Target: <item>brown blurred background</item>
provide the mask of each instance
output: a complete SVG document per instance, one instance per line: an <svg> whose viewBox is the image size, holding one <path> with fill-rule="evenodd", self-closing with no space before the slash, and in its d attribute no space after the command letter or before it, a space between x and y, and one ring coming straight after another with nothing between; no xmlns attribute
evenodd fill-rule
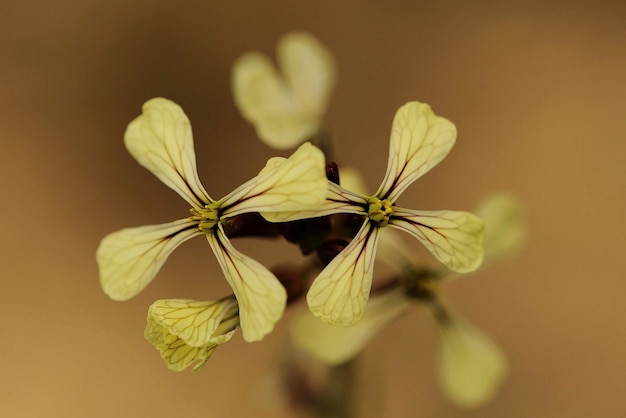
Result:
<svg viewBox="0 0 626 418"><path fill-rule="evenodd" d="M626 212L626 8L623 2L515 2L329 1L303 2L134 1L0 2L0 157L2 204L0 317L2 321L0 415L8 417L172 417L272 417L288 415L275 390L275 364L286 337L287 319L263 343L245 344L239 335L218 350L199 375L169 372L143 335L147 305L161 297L216 298L229 290L204 239L193 240L174 253L150 288L125 304L111 301L100 291L94 254L101 237L122 227L164 222L185 216L187 205L130 157L121 142L125 127L149 97L164 96L181 103L193 123L200 176L212 197L219 197L254 175L273 152L260 143L235 109L229 88L230 63L245 50L255 49L273 55L277 37L293 29L309 30L329 46L338 61L339 79L327 117L339 162L361 168L373 190L384 175L391 119L396 109L408 100L423 100L457 124L460 139L447 159L403 194L403 206L421 209L472 209L480 197L494 190L511 190L525 203L530 237L520 257L447 286L447 296L456 311L484 330L503 346L510 358L512 374L491 404L474 411L459 410L442 398L436 386L433 367L435 333L427 312L415 312L390 326L367 352L369 366L386 381L379 392L384 417L625 417L624 378L626 371L624 219ZM236 242L236 246L270 265L285 258L271 246L262 252L254 242Z"/></svg>

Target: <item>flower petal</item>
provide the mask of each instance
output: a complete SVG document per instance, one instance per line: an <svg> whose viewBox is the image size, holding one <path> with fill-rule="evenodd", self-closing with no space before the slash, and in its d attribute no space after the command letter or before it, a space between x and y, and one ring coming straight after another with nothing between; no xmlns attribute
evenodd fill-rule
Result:
<svg viewBox="0 0 626 418"><path fill-rule="evenodd" d="M435 257L453 271L463 273L472 271L479 267L483 258L483 244L484 226L479 217L467 212L445 211L417 211L399 208L394 208L394 212L388 224L405 231L417 238Z"/></svg>
<svg viewBox="0 0 626 418"><path fill-rule="evenodd" d="M221 340L217 342L212 341L205 345L198 347L194 347L189 345L182 339L171 333L149 314L146 328L144 332L144 336L154 347L158 349L166 365L170 370L177 371L181 371L190 366L191 364L196 363L193 369L193 373L197 373L206 362L218 345L229 340L236 330L236 327L221 336Z"/></svg>
<svg viewBox="0 0 626 418"><path fill-rule="evenodd" d="M269 222L284 222L318 217L341 213L367 215L366 206L367 208L367 199L364 197L343 188L331 182L327 182L327 197L316 209L308 210L300 210L292 212L264 212L260 214Z"/></svg>
<svg viewBox="0 0 626 418"><path fill-rule="evenodd" d="M401 233L391 228L386 228L383 234L381 234L376 254L376 259L383 262L397 273L403 274L415 268L414 264L415 256L409 249L406 242L403 238Z"/></svg>
<svg viewBox="0 0 626 418"><path fill-rule="evenodd" d="M376 195L381 199L389 198L393 203L409 185L443 160L455 143L456 137L456 127L448 120L435 114L428 104L417 102L409 102L398 109L393 121L387 170L385 177Z"/></svg>
<svg viewBox="0 0 626 418"><path fill-rule="evenodd" d="M334 64L331 56L319 42L309 35L302 33L291 33L282 38L278 47L278 60L285 75L284 79L266 56L255 52L246 53L235 61L232 70L231 82L235 102L245 118L255 125L258 136L271 147L282 149L292 148L312 136L320 129L321 121L334 81Z"/></svg>
<svg viewBox="0 0 626 418"><path fill-rule="evenodd" d="M304 143L288 159L284 160L271 159L268 163L270 168L262 171L259 175L244 184L219 201L223 216L230 217L249 212L290 212L316 208L324 202L327 192L327 181L325 171L324 155L319 149L309 143Z"/></svg>
<svg viewBox="0 0 626 418"><path fill-rule="evenodd" d="M168 332L183 340L188 346L199 347L212 342L221 323L226 320L237 315L238 309L237 300L233 297L228 297L217 301L199 301L184 299L176 299L158 300L151 305L148 312L148 317L159 323Z"/></svg>
<svg viewBox="0 0 626 418"><path fill-rule="evenodd" d="M363 196L367 195L367 188L363 177L359 170L355 168L351 167L341 167L339 170L340 179L340 183L341 187L345 189Z"/></svg>
<svg viewBox="0 0 626 418"><path fill-rule="evenodd" d="M371 296L362 319L353 325L342 327L329 324L318 319L307 310L303 310L297 314L291 324L291 336L296 346L312 355L325 364L336 365L343 363L353 358L361 352L372 338L384 327L410 309L413 305L405 295L403 289L398 288L389 292Z"/></svg>
<svg viewBox="0 0 626 418"><path fill-rule="evenodd" d="M313 282L307 295L307 302L312 313L324 321L331 324L347 326L355 323L362 318L369 295L372 281L374 260L380 228L373 226L367 219L358 233L348 246L335 257L322 271Z"/></svg>
<svg viewBox="0 0 626 418"><path fill-rule="evenodd" d="M488 337L479 330L464 322L454 321L440 327L440 345L437 358L437 369L440 386L447 397L460 406L469 408L479 406L489 401L503 381L508 371L506 357L500 348Z"/></svg>
<svg viewBox="0 0 626 418"><path fill-rule="evenodd" d="M527 232L523 214L523 209L521 204L514 196L507 193L494 193L481 200L475 211L485 223L485 237L484 241L485 253L485 262L493 262L513 255L519 251L523 245L526 238Z"/></svg>
<svg viewBox="0 0 626 418"><path fill-rule="evenodd" d="M314 117L321 118L326 106L335 81L335 64L332 56L325 46L314 37L304 32L292 32L282 37L278 43L277 54L278 62L287 82L298 99L304 112L309 113Z"/></svg>
<svg viewBox="0 0 626 418"><path fill-rule="evenodd" d="M180 106L169 100L162 98L155 98L146 102L142 107L143 113L128 125L125 135L125 143L128 150L139 163L150 171L169 187L175 191L192 206L201 207L210 202L210 198L198 179L194 147L190 122Z"/></svg>
<svg viewBox="0 0 626 418"><path fill-rule="evenodd" d="M99 268L101 286L106 294L113 299L120 301L130 299L142 291L153 279L171 252L181 244L189 239L203 233L192 223L185 218L171 223L130 228L124 229L107 235L101 242L97 250L96 257Z"/></svg>
<svg viewBox="0 0 626 418"><path fill-rule="evenodd" d="M262 340L266 334L270 333L282 315L286 306L287 296L286 291L278 280L269 270L253 259L237 251L228 240L220 225L215 234L207 234L207 239L213 250L228 282L232 288L237 298L242 331L244 339L249 342Z"/></svg>

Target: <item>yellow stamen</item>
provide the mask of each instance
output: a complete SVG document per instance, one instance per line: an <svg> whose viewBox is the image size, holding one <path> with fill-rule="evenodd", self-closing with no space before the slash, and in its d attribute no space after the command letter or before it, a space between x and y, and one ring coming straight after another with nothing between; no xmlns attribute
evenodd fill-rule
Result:
<svg viewBox="0 0 626 418"><path fill-rule="evenodd" d="M380 227L383 227L387 225L389 221L389 219L393 212L392 202L388 198L381 201L378 197L374 196L368 199L368 215L370 220L375 223Z"/></svg>
<svg viewBox="0 0 626 418"><path fill-rule="evenodd" d="M191 208L190 211L192 215L189 219L198 222L198 227L202 232L206 233L210 233L219 221L219 207L215 203L211 203L200 209L196 208Z"/></svg>

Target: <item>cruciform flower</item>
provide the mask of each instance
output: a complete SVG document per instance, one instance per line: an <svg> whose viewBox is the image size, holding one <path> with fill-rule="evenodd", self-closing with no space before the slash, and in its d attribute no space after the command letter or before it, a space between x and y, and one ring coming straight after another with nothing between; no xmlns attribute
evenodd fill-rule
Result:
<svg viewBox="0 0 626 418"><path fill-rule="evenodd" d="M319 209L309 212L307 216L321 216L338 213L349 213L361 215L365 218L360 229L349 245L326 266L314 281L307 295L307 302L312 313L326 322L338 325L352 325L361 318L369 296L373 274L373 265L379 237L385 227L389 226L405 231L419 240L435 257L452 270L458 272L468 272L477 268L482 262L483 223L479 218L469 212L445 211L422 211L400 208L395 205L398 198L408 186L439 163L450 151L456 140L456 128L450 121L434 114L429 105L418 102L409 102L398 110L393 121L387 170L383 181L377 192L371 196L351 191L330 182L326 201ZM283 213L269 216L277 218L289 216Z"/></svg>
<svg viewBox="0 0 626 418"><path fill-rule="evenodd" d="M240 186L218 201L210 197L198 179L190 122L180 106L164 98L154 98L143 104L143 113L129 124L125 134L125 145L133 157L191 205L191 216L168 223L124 229L110 234L103 239L97 251L101 285L107 295L116 300L126 300L138 294L151 282L171 252L185 241L200 235L205 235L238 301L244 340L258 341L271 331L283 312L286 304L286 292L276 277L258 262L237 251L232 245L224 232L223 221L237 215L253 212L268 213L313 208L323 202L327 193L324 157L320 150L308 143L303 144L289 159L273 157L259 175Z"/></svg>

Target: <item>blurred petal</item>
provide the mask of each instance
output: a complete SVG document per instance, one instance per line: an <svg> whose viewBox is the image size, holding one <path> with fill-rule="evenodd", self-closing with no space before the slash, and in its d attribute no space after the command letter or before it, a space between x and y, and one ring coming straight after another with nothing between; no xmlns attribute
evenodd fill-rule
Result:
<svg viewBox="0 0 626 418"><path fill-rule="evenodd" d="M456 321L440 327L440 345L437 360L437 368L439 381L444 394L451 400L460 406L469 408L479 406L489 401L504 380L508 370L506 358L501 349L488 337L477 329L466 323Z"/></svg>
<svg viewBox="0 0 626 418"><path fill-rule="evenodd" d="M449 120L435 115L428 104L417 102L409 102L401 107L397 112L393 121L387 170L385 177L376 195L382 200L387 198L394 202L409 185L443 160L455 143L456 137L456 127Z"/></svg>
<svg viewBox="0 0 626 418"><path fill-rule="evenodd" d="M409 250L406 242L398 231L391 228L385 228L385 230L381 231L376 256L377 259L385 263L397 273L403 274L407 271L405 270L414 268L414 263L415 255Z"/></svg>
<svg viewBox="0 0 626 418"><path fill-rule="evenodd" d="M291 325L291 334L295 345L325 363L331 365L337 365L352 359L362 351L370 340L383 328L395 319L405 313L413 306L410 300L404 296L403 289L399 288L385 294L373 295L369 300L362 319L353 325L349 326L338 326L329 324L312 315L310 311L303 309L296 315Z"/></svg>
<svg viewBox="0 0 626 418"><path fill-rule="evenodd" d="M244 339L249 342L261 340L264 336L272 331L276 323L281 317L285 309L287 297L286 291L278 280L269 270L253 259L239 252L234 248L225 235L220 224L215 234L207 234L207 239L213 250L227 280L234 292L238 302L241 325Z"/></svg>
<svg viewBox="0 0 626 418"><path fill-rule="evenodd" d="M245 118L255 125L258 136L271 147L282 149L292 148L312 136L320 129L321 119L334 83L334 64L331 56L319 42L309 35L300 32L289 34L282 38L278 46L278 60L284 75L284 79L278 72L268 58L261 54L253 52L246 53L236 60L233 66L231 79L233 93L236 104Z"/></svg>
<svg viewBox="0 0 626 418"><path fill-rule="evenodd" d="M242 185L218 202L223 210L223 216L230 217L249 212L289 212L316 208L324 202L327 194L327 181L325 171L325 161L323 153L316 147L308 143L304 143L287 159L271 159L268 163L268 170L263 170L261 174Z"/></svg>
<svg viewBox="0 0 626 418"><path fill-rule="evenodd" d="M99 267L100 283L105 293L114 300L120 301L130 299L142 291L153 279L171 252L181 244L191 238L202 234L195 224L186 219L182 219L171 223L130 228L111 233L102 240L97 250L96 257Z"/></svg>
<svg viewBox="0 0 626 418"><path fill-rule="evenodd" d="M373 267L380 228L373 226L367 219L358 233L348 246L333 259L316 278L311 286L307 295L307 302L312 313L324 321L331 324L347 326L355 323L362 318L369 295L372 281Z"/></svg>
<svg viewBox="0 0 626 418"><path fill-rule="evenodd" d="M170 333L185 341L185 343L193 347L200 347L212 341L222 321L232 321L232 318L236 318L238 324L238 306L235 297L229 297L216 301L200 301L181 299L158 300L151 305L148 312L148 316L155 320Z"/></svg>
<svg viewBox="0 0 626 418"><path fill-rule="evenodd" d="M512 195L507 193L494 193L482 199L475 211L477 215L483 219L485 226L485 236L484 240L485 256L485 262L493 262L513 255L519 251L523 245L526 238L526 226L524 221L522 204Z"/></svg>
<svg viewBox="0 0 626 418"><path fill-rule="evenodd" d="M305 113L309 113L320 119L325 109L335 81L335 66L333 58L329 51L315 37L303 32L292 32L282 37L278 44L277 56L279 65L284 73L285 79L298 99Z"/></svg>
<svg viewBox="0 0 626 418"><path fill-rule="evenodd" d="M175 191L192 206L201 207L210 202L210 198L198 179L194 147L190 122L180 106L169 100L162 98L155 98L146 102L142 107L143 113L128 125L125 135L125 143L128 150L139 163L150 171L169 187Z"/></svg>
<svg viewBox="0 0 626 418"><path fill-rule="evenodd" d="M339 172L340 176L340 183L341 187L345 189L360 195L368 195L367 188L364 180L360 172L356 169L352 167L341 167Z"/></svg>
<svg viewBox="0 0 626 418"><path fill-rule="evenodd" d="M445 211L420 211L398 208L394 208L394 212L390 220L389 225L405 231L417 238L435 257L453 271L461 273L473 271L480 266L483 258L483 244L484 226L479 217L467 212Z"/></svg>

